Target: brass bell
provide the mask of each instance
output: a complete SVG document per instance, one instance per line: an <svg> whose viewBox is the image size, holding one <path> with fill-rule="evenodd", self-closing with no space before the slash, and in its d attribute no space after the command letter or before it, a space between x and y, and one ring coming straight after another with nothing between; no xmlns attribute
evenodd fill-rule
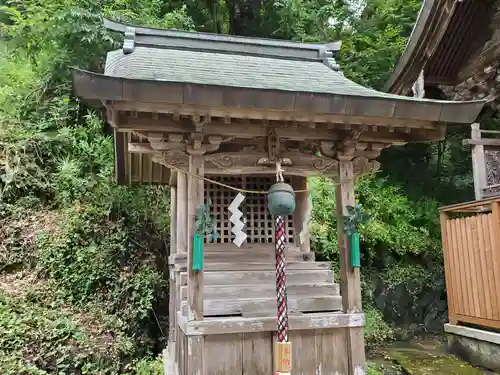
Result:
<svg viewBox="0 0 500 375"><path fill-rule="evenodd" d="M268 199L268 209L272 215L277 216L287 216L293 213L295 209L296 205L295 198L295 193L291 185L282 182L278 182L270 187L267 195Z"/></svg>

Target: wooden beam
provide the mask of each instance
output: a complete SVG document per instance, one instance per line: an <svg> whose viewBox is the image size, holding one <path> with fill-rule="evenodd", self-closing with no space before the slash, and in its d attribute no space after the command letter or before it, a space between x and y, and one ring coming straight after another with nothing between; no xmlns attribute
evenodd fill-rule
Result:
<svg viewBox="0 0 500 375"><path fill-rule="evenodd" d="M188 321L178 312L180 330L181 328L187 336L240 333L263 332L272 332L276 330L276 317L257 317L253 318L231 317L226 317L218 319L201 321ZM295 315L289 317L289 321L290 329L294 331L301 330L334 328L344 329L348 327L364 327L364 314L354 314L332 313L328 313L313 313L305 315Z"/></svg>
<svg viewBox="0 0 500 375"><path fill-rule="evenodd" d="M462 203L445 206L440 207L439 210L440 212L444 211L445 212L470 212L485 211L485 206L489 210L492 205L500 201L500 197L496 197L488 198L480 200L476 200Z"/></svg>
<svg viewBox="0 0 500 375"><path fill-rule="evenodd" d="M348 241L344 231L344 222L343 218L347 213L346 205L355 206L354 187L354 166L352 160L339 160L339 175L340 183L336 188L337 231L340 260L340 281L343 306L344 313L359 313L362 311L361 300L361 293L360 270L351 266ZM347 344L349 360L349 375L359 374L359 369L364 368L365 362L364 339L363 328L350 328L347 332Z"/></svg>
<svg viewBox="0 0 500 375"><path fill-rule="evenodd" d="M483 139L478 138L474 139L466 139L462 140L462 144L464 145L481 146L493 146L500 147L500 139Z"/></svg>
<svg viewBox="0 0 500 375"><path fill-rule="evenodd" d="M413 119L404 119L381 116L356 116L331 113L325 114L314 114L297 111L286 111L255 109L237 109L230 109L232 119L237 118L241 119L248 118L259 120L278 121L290 121L303 122L306 126L312 122L317 123L330 123L360 125L401 126L422 129L434 129L433 124L429 121ZM203 116L209 116L212 118L225 118L228 114L228 108L202 108L196 105L181 105L161 103L114 101L111 108L120 111L128 111L153 112L175 114L183 116L191 116L203 112Z"/></svg>
<svg viewBox="0 0 500 375"><path fill-rule="evenodd" d="M203 270L199 271L193 270L193 238L196 230L195 221L197 208L204 202L204 180L194 177L194 175L200 176L204 176L204 159L202 154L194 153L189 156L189 170L187 196L188 201L187 206L188 219L187 228L187 245L188 251L187 255L188 263L188 320L203 320Z"/></svg>
<svg viewBox="0 0 500 375"><path fill-rule="evenodd" d="M442 139L442 124L433 125L433 129L411 129L410 133L404 133L405 126L400 124L389 127L370 127L369 131L364 131L359 140L363 142L372 142L396 144L404 144L411 141L424 141ZM346 135L346 129L340 125L330 129L327 124L319 124L314 130L303 126L294 126L287 122L274 122L272 125L276 132L277 136L285 140L303 141L308 140L343 140ZM234 121L230 124L226 124L221 120L214 119L211 123L206 125L203 130L204 135L213 135L246 139L251 139L267 136L269 127L263 124L242 120ZM176 121L169 119L163 119L157 120L141 118L137 119L129 118L115 130L119 132L138 131L145 132L150 131L172 133L191 133L194 129L186 120Z"/></svg>
<svg viewBox="0 0 500 375"><path fill-rule="evenodd" d="M150 143L144 142L128 142L128 149L129 153L150 154L156 154L160 152L175 152L178 156L187 151L178 148L173 148L163 147L157 148L153 147ZM384 143L357 143L357 149L353 150L352 157L364 157L370 159L376 159L384 148L390 147L390 144ZM244 151L247 145L236 143L228 143L229 146L237 145L236 150L232 154L241 152L241 159L252 156L249 151ZM322 152L322 156L332 157L336 151L333 149L328 152ZM214 152L210 154L212 155L224 154L224 152ZM263 151L261 155L266 155ZM327 142L320 142L323 144ZM304 154L305 157L308 154ZM363 147L359 146L363 145Z"/></svg>
<svg viewBox="0 0 500 375"><path fill-rule="evenodd" d="M239 119L233 119L229 124L225 122L224 118L213 117L210 122L205 124L203 128L203 134L221 134L225 136L240 136L241 134L247 134L251 137L264 134L266 135L269 127L283 130L297 129L290 134L293 136L295 132L299 132L302 137L306 134L315 135L315 130L324 131L329 130L330 135L336 131L353 129L357 127L363 128L369 125L370 130L365 133L383 131L389 127L396 129L410 128L415 132L424 132L428 130L432 131L437 129L439 124L429 123L410 124L404 121L389 121L374 126L368 121L359 124L349 123L348 124L327 122L323 123L318 123L315 129L310 128L307 122L276 121L263 121L259 123L254 121ZM141 116L136 118L128 116L122 116L117 131L128 131L133 130L140 131L186 133L195 132L195 127L190 119L182 118L175 120L169 117L154 118ZM277 135L287 137L288 133L279 134L279 130L277 130Z"/></svg>
<svg viewBox="0 0 500 375"><path fill-rule="evenodd" d="M220 152L211 154L204 156L204 166L205 174L210 175L229 175L252 174L270 174L274 173L273 166L265 165L260 165L260 161L267 157L265 152L255 151L246 151L232 152L228 153ZM297 151L287 151L280 154L281 157L289 161L285 168L287 174L296 176L321 175L336 176L338 173L338 163L336 159L310 153ZM172 150L168 152L162 153L152 150L150 146L146 143L132 143L130 147L137 152L142 151L145 153L156 153L152 160L168 168L185 170L188 169L188 157L185 152L178 150ZM367 153L367 155L372 157L378 154L379 150L354 151L354 170L355 174L363 174L378 169L379 163L362 156L358 156L358 153ZM206 150L202 146L199 151Z"/></svg>

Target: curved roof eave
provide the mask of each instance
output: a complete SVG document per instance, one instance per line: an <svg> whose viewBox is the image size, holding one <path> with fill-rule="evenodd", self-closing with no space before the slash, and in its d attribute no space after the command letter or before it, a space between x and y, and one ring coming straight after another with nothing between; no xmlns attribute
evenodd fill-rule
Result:
<svg viewBox="0 0 500 375"><path fill-rule="evenodd" d="M444 31L454 13L457 0L424 0L415 24L404 51L395 68L384 87L384 91L404 95L408 92L400 92L403 88L402 84L409 81L414 82L430 56L428 54L429 50L433 51L440 41Z"/></svg>
<svg viewBox="0 0 500 375"><path fill-rule="evenodd" d="M410 120L431 123L441 122L448 123L470 123L474 121L486 102L482 100L458 102L444 101L393 96L389 97L377 97L289 91L281 90L269 90L163 81L158 81L113 77L77 69L73 70L73 85L76 95L87 100L141 102L187 106L199 106L240 110L245 108L250 109L294 112L332 115L377 117L400 121Z"/></svg>

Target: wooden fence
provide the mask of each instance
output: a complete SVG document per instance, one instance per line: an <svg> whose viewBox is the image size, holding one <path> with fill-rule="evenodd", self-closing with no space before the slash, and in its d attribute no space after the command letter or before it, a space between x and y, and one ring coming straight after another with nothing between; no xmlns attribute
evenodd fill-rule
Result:
<svg viewBox="0 0 500 375"><path fill-rule="evenodd" d="M500 328L500 197L461 204L441 208L441 225L444 254L445 272L450 324L469 323L492 328Z"/></svg>

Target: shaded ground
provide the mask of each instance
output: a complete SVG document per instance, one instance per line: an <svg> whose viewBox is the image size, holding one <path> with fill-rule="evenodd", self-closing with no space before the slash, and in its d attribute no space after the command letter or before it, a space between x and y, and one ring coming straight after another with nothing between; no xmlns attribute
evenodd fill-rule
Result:
<svg viewBox="0 0 500 375"><path fill-rule="evenodd" d="M446 352L445 343L440 339L434 339L421 340L408 343L395 343L384 348L377 353L372 357L371 361L382 374L387 375L489 375L496 374L486 370L476 368L465 362Z"/></svg>

